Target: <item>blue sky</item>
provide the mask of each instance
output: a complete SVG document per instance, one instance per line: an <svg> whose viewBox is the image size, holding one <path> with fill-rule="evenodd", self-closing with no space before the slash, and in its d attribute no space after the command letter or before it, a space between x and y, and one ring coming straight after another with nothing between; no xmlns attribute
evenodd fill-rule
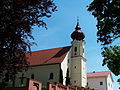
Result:
<svg viewBox="0 0 120 90"><path fill-rule="evenodd" d="M87 11L87 7L85 6L89 5L92 0L55 0L55 2L57 6L58 11L54 13L53 14L51 18L44 18L44 19L47 24L48 30L46 30L43 28L34 27L33 31L33 35L37 44L37 45L32 46L32 51L36 51L46 49L61 47L70 45L72 44L70 44L72 40L70 36L71 34L75 29L74 29L76 25L77 21L77 16L79 16L79 20L80 26L85 35L85 43L86 41L85 48L85 57L87 60L87 72L100 71L108 71L108 69L105 65L103 68L102 63L102 59L103 59L101 55L101 48L100 43L97 43L97 38L96 34L97 30L96 27L96 23L97 23L95 19L91 14L91 13ZM118 86L119 86L116 80L119 77L115 77L113 74L114 82L114 90L118 90Z"/></svg>

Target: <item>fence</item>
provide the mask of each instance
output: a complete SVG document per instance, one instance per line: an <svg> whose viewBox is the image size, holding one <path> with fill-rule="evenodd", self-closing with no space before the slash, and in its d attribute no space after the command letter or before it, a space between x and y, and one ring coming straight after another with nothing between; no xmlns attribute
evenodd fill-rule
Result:
<svg viewBox="0 0 120 90"><path fill-rule="evenodd" d="M47 85L47 90L98 90L96 89L91 89L82 87L74 86L66 86L58 83L54 83L54 84L48 82Z"/></svg>
<svg viewBox="0 0 120 90"><path fill-rule="evenodd" d="M8 87L4 90L41 90L42 84L42 83L34 80L28 79L27 78L27 82L25 87Z"/></svg>
<svg viewBox="0 0 120 90"><path fill-rule="evenodd" d="M50 83L48 81L47 85L47 88L43 90L95 90L97 89L90 89L82 87L74 86L67 86L57 83ZM8 87L4 90L42 90L41 87L42 89L42 83L34 80L28 79L25 87Z"/></svg>

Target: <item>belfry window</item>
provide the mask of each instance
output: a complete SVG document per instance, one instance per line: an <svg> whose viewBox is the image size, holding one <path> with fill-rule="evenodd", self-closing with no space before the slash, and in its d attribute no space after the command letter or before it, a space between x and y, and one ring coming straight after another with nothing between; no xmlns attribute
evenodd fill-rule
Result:
<svg viewBox="0 0 120 90"><path fill-rule="evenodd" d="M77 47L75 47L74 50L75 54L74 52L74 55L77 55L76 51L77 53Z"/></svg>
<svg viewBox="0 0 120 90"><path fill-rule="evenodd" d="M49 78L49 79L53 79L53 73L50 73Z"/></svg>
<svg viewBox="0 0 120 90"><path fill-rule="evenodd" d="M76 48L75 46L74 51L77 52L77 47Z"/></svg>

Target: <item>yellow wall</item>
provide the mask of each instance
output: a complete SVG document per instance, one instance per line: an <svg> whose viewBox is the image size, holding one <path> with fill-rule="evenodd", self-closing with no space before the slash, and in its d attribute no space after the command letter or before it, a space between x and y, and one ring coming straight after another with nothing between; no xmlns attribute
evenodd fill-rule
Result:
<svg viewBox="0 0 120 90"><path fill-rule="evenodd" d="M80 78L82 78L81 83L82 81L82 85L84 88L87 84L87 80L86 69L86 60L83 58L81 58L81 66L82 70L81 68L82 77Z"/></svg>
<svg viewBox="0 0 120 90"><path fill-rule="evenodd" d="M70 74L71 80L71 84L74 85L85 87L87 83L86 72L86 60L84 58L84 41L82 40L78 41L80 40L74 40L72 43L72 47L71 54L72 52L71 56L72 55L71 59L71 63L70 68L71 69Z"/></svg>
<svg viewBox="0 0 120 90"><path fill-rule="evenodd" d="M60 65L58 64L54 64L52 65L47 65L37 66L29 67L29 69L27 72L26 71L24 76L27 78L31 78L31 75L34 74L34 80L41 81L44 86L46 83L47 82L59 82L59 77ZM19 85L20 87L20 78L22 75L22 73L19 73L17 76L16 85ZM49 80L49 74L52 73L53 73L54 76L53 79Z"/></svg>

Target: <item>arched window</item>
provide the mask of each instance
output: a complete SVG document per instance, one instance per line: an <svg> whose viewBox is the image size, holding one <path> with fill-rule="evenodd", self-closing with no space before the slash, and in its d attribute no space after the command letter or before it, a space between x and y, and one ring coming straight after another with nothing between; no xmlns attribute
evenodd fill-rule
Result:
<svg viewBox="0 0 120 90"><path fill-rule="evenodd" d="M24 77L24 73L23 72L20 78L19 76L21 84L22 85L24 81L24 79L27 77Z"/></svg>
<svg viewBox="0 0 120 90"><path fill-rule="evenodd" d="M75 67L76 69L76 66Z"/></svg>
<svg viewBox="0 0 120 90"><path fill-rule="evenodd" d="M34 74L32 74L31 77L31 79L34 79Z"/></svg>
<svg viewBox="0 0 120 90"><path fill-rule="evenodd" d="M49 78L49 79L53 79L53 73L50 73Z"/></svg>
<svg viewBox="0 0 120 90"><path fill-rule="evenodd" d="M75 47L74 50L75 54L74 52L74 55L77 55L77 47Z"/></svg>
<svg viewBox="0 0 120 90"><path fill-rule="evenodd" d="M77 52L77 47L76 48L75 46L74 51Z"/></svg>

